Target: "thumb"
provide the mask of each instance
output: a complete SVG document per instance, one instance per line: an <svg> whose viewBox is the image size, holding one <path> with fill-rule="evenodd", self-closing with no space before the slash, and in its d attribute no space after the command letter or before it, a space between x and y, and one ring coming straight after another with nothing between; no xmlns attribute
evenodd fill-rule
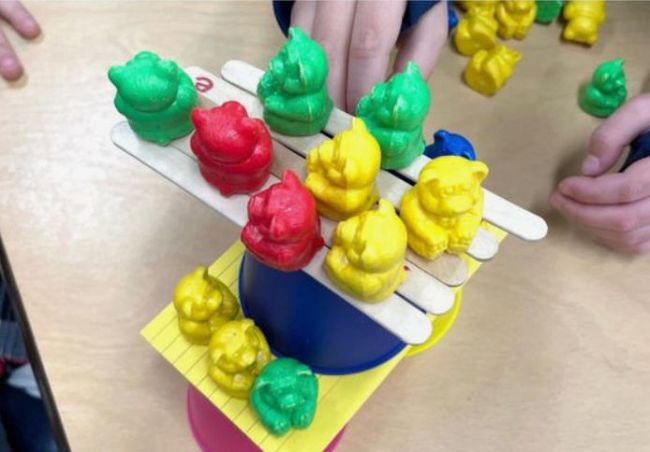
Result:
<svg viewBox="0 0 650 452"><path fill-rule="evenodd" d="M645 94L636 97L626 103L596 129L590 138L589 152L582 165L581 171L584 176L598 176L608 171L616 163L626 146L638 135L650 126L650 94Z"/></svg>

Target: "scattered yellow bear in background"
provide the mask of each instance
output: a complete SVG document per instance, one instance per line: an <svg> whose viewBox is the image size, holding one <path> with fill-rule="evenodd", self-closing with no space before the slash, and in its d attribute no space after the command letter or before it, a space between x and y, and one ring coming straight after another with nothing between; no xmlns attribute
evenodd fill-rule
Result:
<svg viewBox="0 0 650 452"><path fill-rule="evenodd" d="M471 88L484 95L494 95L511 76L517 63L521 58L521 53L502 45L498 45L488 50L480 50L473 55L465 69L464 76L465 81Z"/></svg>
<svg viewBox="0 0 650 452"><path fill-rule="evenodd" d="M320 214L333 220L339 220L348 218L370 208L378 198L375 186L375 180L380 169L381 157L381 150L376 140L368 131L363 120L353 117L351 129L342 132L309 152L307 160L307 176L304 184L314 196L317 202L317 208Z"/></svg>
<svg viewBox="0 0 650 452"><path fill-rule="evenodd" d="M599 28L601 24L605 21L605 2L602 0L593 0L589 1L568 1L563 10L563 15L567 22L564 29L563 34L564 39L589 45L593 45L597 41Z"/></svg>
<svg viewBox="0 0 650 452"><path fill-rule="evenodd" d="M482 219L483 205L483 192L480 184L488 174L488 168L483 162L473 161L457 156L446 156L433 159L422 169L417 184L404 195L401 203L400 214L408 231L408 244L414 252L427 259L434 259L446 250L455 254L465 252L471 244Z"/></svg>
<svg viewBox="0 0 650 452"><path fill-rule="evenodd" d="M525 38L535 19L537 8L536 4L534 0L505 0L498 3L496 10L496 18L499 23L499 36L503 39L508 39L515 38L520 40Z"/></svg>
<svg viewBox="0 0 650 452"><path fill-rule="evenodd" d="M197 344L207 344L213 331L218 327L236 316L239 308L238 301L226 285L216 278L208 274L208 270L200 265L190 273L182 277L176 287L174 295L174 306L178 314L179 327L184 336L191 342Z"/></svg>
<svg viewBox="0 0 650 452"><path fill-rule="evenodd" d="M479 50L492 48L496 43L496 35L498 27L498 23L493 16L493 12L477 9L479 10L470 10L459 22L454 33L454 42L458 51L462 54L467 56L471 56Z"/></svg>
<svg viewBox="0 0 650 452"><path fill-rule="evenodd" d="M209 368L209 375L221 389L232 397L243 398L248 398L250 390L257 376L271 359L271 355L268 344L261 330L255 326L253 321L247 318L239 320L232 320L218 327L210 339L208 348Z"/></svg>
<svg viewBox="0 0 650 452"><path fill-rule="evenodd" d="M332 242L332 247L325 259L325 267L331 279L344 291L362 300L376 302L389 297L407 276L404 267L404 258L407 246L407 229L395 212L394 206L388 201L381 198L377 209L364 212L338 224Z"/></svg>

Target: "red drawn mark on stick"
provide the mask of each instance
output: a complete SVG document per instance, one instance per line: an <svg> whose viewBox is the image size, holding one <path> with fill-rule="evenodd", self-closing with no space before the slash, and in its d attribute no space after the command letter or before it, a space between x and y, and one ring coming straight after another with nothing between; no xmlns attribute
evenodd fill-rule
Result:
<svg viewBox="0 0 650 452"><path fill-rule="evenodd" d="M203 76L200 76L196 78L195 84L196 88L199 92L204 93L209 91L213 88L214 84L212 80L208 78Z"/></svg>

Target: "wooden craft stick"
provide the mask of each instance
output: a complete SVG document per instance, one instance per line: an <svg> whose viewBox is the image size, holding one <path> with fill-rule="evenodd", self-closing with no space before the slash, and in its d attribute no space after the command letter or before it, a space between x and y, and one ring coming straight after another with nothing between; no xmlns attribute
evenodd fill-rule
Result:
<svg viewBox="0 0 650 452"><path fill-rule="evenodd" d="M525 240L534 241L540 240L546 236L548 229L546 222L540 217L514 204L483 188L484 192L484 219L502 229ZM230 60L222 67L221 74L224 79L250 93L255 94L258 83L263 74L262 70L242 61ZM332 112L328 123L325 128L325 132L330 135L335 135L341 131L349 129L351 124L351 115L335 107ZM428 162L429 158L422 155L408 167L397 172L412 182L416 182L420 171ZM479 257L473 256L480 261Z"/></svg>
<svg viewBox="0 0 650 452"><path fill-rule="evenodd" d="M111 134L113 142L120 148L194 196L222 214L241 227L247 222L247 195L237 195L227 198L222 196L203 179L195 161L181 151L172 146L164 148L137 138L125 121L115 126ZM358 301L340 291L329 279L325 273L323 262L328 250L324 247L314 257L310 263L303 270L322 284L406 343L411 344L421 344L429 338L432 332L432 325L428 316L395 293L380 303L372 304ZM278 182L277 177L271 176L263 188Z"/></svg>

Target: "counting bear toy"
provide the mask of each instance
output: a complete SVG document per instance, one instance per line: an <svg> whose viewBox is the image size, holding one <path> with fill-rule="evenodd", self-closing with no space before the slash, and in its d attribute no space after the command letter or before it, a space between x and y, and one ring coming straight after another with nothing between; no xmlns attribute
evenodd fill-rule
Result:
<svg viewBox="0 0 650 452"><path fill-rule="evenodd" d="M316 134L326 125L333 107L333 103L327 92L325 81L328 73L328 66L326 54L320 46L306 35L300 28L292 27L289 31L289 40L281 49L279 53L269 61L269 68L262 78L257 88L257 93L264 106L264 120L273 130L287 135L304 136Z"/></svg>
<svg viewBox="0 0 650 452"><path fill-rule="evenodd" d="M209 375L223 391L233 397L240 398L248 398L250 390L256 377L260 374L265 365L271 360L271 356L268 344L262 332L251 319L243 319L239 320L232 320L220 326L211 336L208 347L209 369Z"/></svg>
<svg viewBox="0 0 650 452"><path fill-rule="evenodd" d="M563 4L563 0L536 0L537 10L535 20L538 23L546 24L550 23L558 17L562 9Z"/></svg>
<svg viewBox="0 0 650 452"><path fill-rule="evenodd" d="M272 159L272 140L264 124L260 119L249 118L244 107L236 101L230 101L211 109L195 109L192 113L192 121L197 129L191 138L191 149L198 159L200 172L209 183L219 189L222 195L229 196L235 193L246 193L255 191L263 185L269 176Z"/></svg>
<svg viewBox="0 0 650 452"><path fill-rule="evenodd" d="M423 122L428 112L430 104L430 95L428 86L422 78L419 68L415 63L409 61L404 72L395 74L385 83L378 83L372 88L371 92L360 99L355 114L363 120L371 133L377 140L382 151L381 167L385 169L400 169L406 167L424 151L424 143L422 132Z"/></svg>
<svg viewBox="0 0 650 452"><path fill-rule="evenodd" d="M320 221L316 208L316 202L311 194L302 184L298 177L292 172L288 170L283 173L281 182L275 184L265 190L250 197L248 204L248 222L242 230L241 239L251 254L267 265L282 271L296 271L307 265L315 254L325 243L320 233Z"/></svg>
<svg viewBox="0 0 650 452"><path fill-rule="evenodd" d="M467 84L473 89L480 93L488 96L496 93L511 76L517 63L521 58L521 53L502 45L498 45L488 50L480 50L473 55L465 69L464 78Z"/></svg>
<svg viewBox="0 0 650 452"><path fill-rule="evenodd" d="M594 116L601 117L608 117L621 105L625 102L627 96L626 81L622 58L610 61L604 62L595 69L591 81L579 91L579 104L584 111Z"/></svg>
<svg viewBox="0 0 650 452"><path fill-rule="evenodd" d="M342 290L364 301L375 302L385 299L394 292L398 285L405 280L404 260L407 244L407 230L389 201L381 199L377 210L369 210L338 224L333 239L332 247L326 257L325 267L329 276Z"/></svg>
<svg viewBox="0 0 650 452"><path fill-rule="evenodd" d="M441 129L436 132L433 137L434 141L432 144L427 146L425 150L425 155L432 159L439 157L453 155L459 156L471 160L476 160L476 155L472 144L466 138L459 134L452 133L446 130Z"/></svg>
<svg viewBox="0 0 650 452"><path fill-rule="evenodd" d="M525 38L535 19L537 10L536 4L534 0L503 0L497 4L496 11L496 17L499 23L499 36L503 39L509 39L513 38L521 40Z"/></svg>
<svg viewBox="0 0 650 452"><path fill-rule="evenodd" d="M190 342L197 344L207 344L212 334L217 328L235 317L240 309L236 298L224 283L210 275L205 267L199 266L180 280L176 287L173 299L175 308L178 314L179 329Z"/></svg>
<svg viewBox="0 0 650 452"><path fill-rule="evenodd" d="M567 40L589 45L593 45L598 39L598 32L601 25L605 20L605 4L604 0L581 1L568 1L564 8L563 13L564 18L567 22L563 32L563 38Z"/></svg>
<svg viewBox="0 0 650 452"><path fill-rule="evenodd" d="M499 25L494 17L494 12L482 9L471 9L460 21L454 34L454 43L458 51L462 54L468 56L472 56L479 50L492 48L496 43L496 35Z"/></svg>
<svg viewBox="0 0 650 452"><path fill-rule="evenodd" d="M304 429L310 425L315 415L318 393L318 380L309 367L291 358L280 358L269 363L255 381L250 397L251 404L265 426L274 434L280 436L288 432L290 428Z"/></svg>
<svg viewBox="0 0 650 452"><path fill-rule="evenodd" d="M341 220L357 214L369 208L378 198L375 186L375 180L380 169L381 153L378 143L368 131L363 121L353 117L351 129L342 132L309 152L307 159L307 177L304 184L309 189L316 199L318 212L322 215L333 220Z"/></svg>
<svg viewBox="0 0 650 452"><path fill-rule="evenodd" d="M472 161L456 156L446 156L431 160L420 173L417 184L405 194L401 202L400 215L408 231L408 244L414 252L427 259L434 259L446 250L456 254L466 251L471 243L481 222L483 207L483 195L481 183L488 173L487 165L479 161Z"/></svg>
<svg viewBox="0 0 650 452"><path fill-rule="evenodd" d="M197 103L197 95L192 81L183 70L178 67L176 63L170 60L161 60L158 55L148 51L142 51L125 65L111 67L108 73L108 77L118 90L114 102L118 111L126 117L132 130L143 139L164 145L191 132L193 128L190 119L190 113Z"/></svg>

